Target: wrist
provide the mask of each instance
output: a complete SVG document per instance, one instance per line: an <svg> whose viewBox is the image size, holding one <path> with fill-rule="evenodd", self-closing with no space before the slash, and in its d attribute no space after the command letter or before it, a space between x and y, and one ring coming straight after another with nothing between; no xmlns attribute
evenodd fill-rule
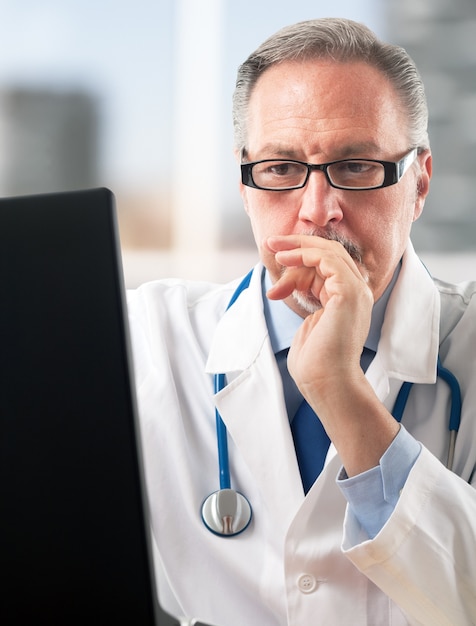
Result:
<svg viewBox="0 0 476 626"><path fill-rule="evenodd" d="M360 373L339 381L331 376L326 387L318 386L308 390L309 394L306 398L319 417L329 437L335 446L349 477L353 476L377 466L379 461L398 433L399 425L377 397L361 370Z"/></svg>

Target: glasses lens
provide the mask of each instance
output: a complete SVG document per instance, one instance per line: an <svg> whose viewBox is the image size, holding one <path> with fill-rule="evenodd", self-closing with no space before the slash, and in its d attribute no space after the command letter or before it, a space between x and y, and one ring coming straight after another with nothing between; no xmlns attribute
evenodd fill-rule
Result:
<svg viewBox="0 0 476 626"><path fill-rule="evenodd" d="M301 187L305 182L307 174L307 166L303 164L290 161L271 161L261 162L254 165L252 171L252 177L255 184L261 188L274 190L281 189L289 189Z"/></svg>
<svg viewBox="0 0 476 626"><path fill-rule="evenodd" d="M336 163L329 166L327 171L332 183L338 186L351 189L370 188L375 188L379 187L383 184L385 177L385 172L383 164L371 161L361 160L350 160Z"/></svg>

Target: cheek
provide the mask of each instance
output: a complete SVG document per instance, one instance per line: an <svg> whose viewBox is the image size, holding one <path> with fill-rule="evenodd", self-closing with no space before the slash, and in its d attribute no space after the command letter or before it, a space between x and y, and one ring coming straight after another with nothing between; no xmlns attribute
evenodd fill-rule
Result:
<svg viewBox="0 0 476 626"><path fill-rule="evenodd" d="M289 200L282 195L277 195L276 193L260 191L245 187L242 193L242 198L245 210L250 220L252 228L258 246L263 238L268 236L282 234L290 234L294 232L296 221L296 212Z"/></svg>
<svg viewBox="0 0 476 626"><path fill-rule="evenodd" d="M281 272L281 266L276 263L274 253L270 252L263 243L269 236L276 235L292 234L295 230L296 218L293 211L288 202L280 202L280 198L273 194L270 197L268 193L246 188L242 194L242 198L245 210L249 218L257 248L262 262L268 269L274 279L278 278Z"/></svg>
<svg viewBox="0 0 476 626"><path fill-rule="evenodd" d="M372 213L373 219L366 222L362 235L368 261L375 272L384 274L396 265L401 257L407 245L413 220L413 206L411 202L402 203L393 202L389 199L387 203L380 204Z"/></svg>

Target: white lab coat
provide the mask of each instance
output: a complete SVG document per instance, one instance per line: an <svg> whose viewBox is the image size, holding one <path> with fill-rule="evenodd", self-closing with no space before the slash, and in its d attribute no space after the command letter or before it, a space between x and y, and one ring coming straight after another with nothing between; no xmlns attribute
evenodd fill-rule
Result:
<svg viewBox="0 0 476 626"><path fill-rule="evenodd" d="M303 493L278 372L263 315L259 267L254 273L249 287L225 314L225 309L237 283L221 286L180 281L156 281L129 293L129 305L145 463L161 603L170 613L195 617L218 626L404 625L461 626L476 623L476 418L476 284L452 286L432 281L409 244L397 283L390 298L377 354L366 374L380 399L391 408L403 380L418 382L412 389L402 423L424 446L389 521L375 538L369 541L349 510L335 480L342 463L331 445L324 470L306 497ZM233 538L216 537L207 530L199 517L202 500L219 487L214 412L215 402L228 429L232 485L251 501L254 517L247 531ZM455 474L445 469L448 439L449 391L445 381L434 384L439 343L442 361L459 379L464 400L461 426L455 453ZM214 398L212 373L227 373L228 386Z"/></svg>

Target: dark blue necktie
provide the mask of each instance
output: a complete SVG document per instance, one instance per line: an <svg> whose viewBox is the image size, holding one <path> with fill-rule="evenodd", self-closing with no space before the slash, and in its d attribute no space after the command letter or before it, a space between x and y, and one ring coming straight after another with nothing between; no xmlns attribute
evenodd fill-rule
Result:
<svg viewBox="0 0 476 626"><path fill-rule="evenodd" d="M294 443L304 491L307 495L307 493L322 470L324 466L325 460L330 444L330 440L321 422L313 410L304 399L291 422L291 430L293 435ZM365 371L376 353L364 347L364 349L361 360L362 369Z"/></svg>
<svg viewBox="0 0 476 626"><path fill-rule="evenodd" d="M296 413L291 423L291 430L293 435L294 443L304 491L307 494L312 485L322 470L330 443L330 439L324 429L321 422L313 410L307 402L303 400Z"/></svg>

